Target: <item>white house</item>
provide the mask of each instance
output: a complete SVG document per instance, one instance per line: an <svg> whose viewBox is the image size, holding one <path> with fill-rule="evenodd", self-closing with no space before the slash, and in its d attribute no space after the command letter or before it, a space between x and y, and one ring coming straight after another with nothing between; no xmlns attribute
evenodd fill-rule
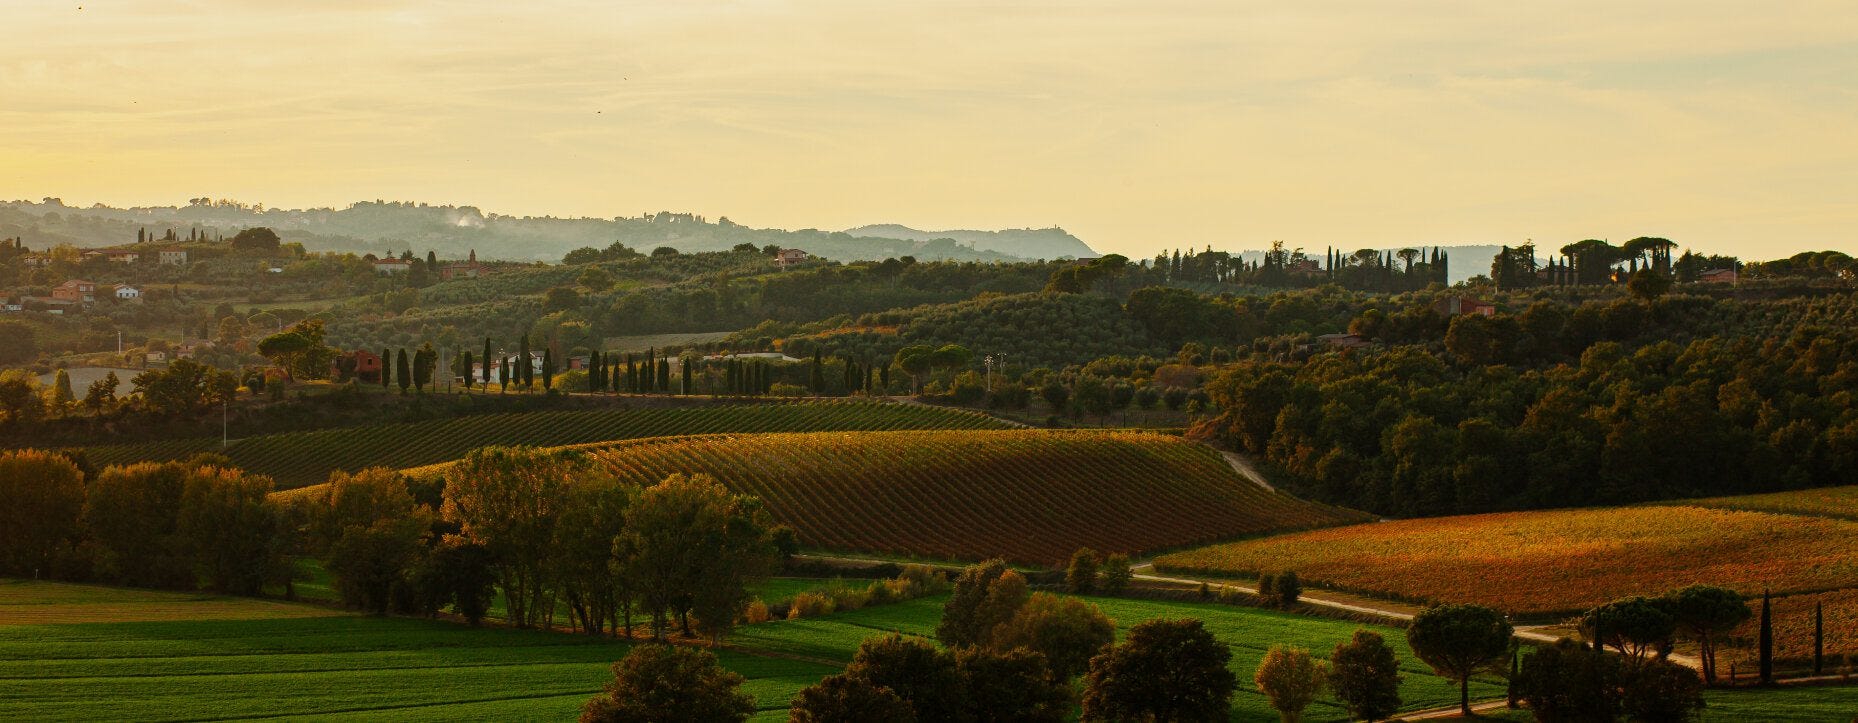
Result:
<svg viewBox="0 0 1858 723"><path fill-rule="evenodd" d="M164 249L159 251L158 260L161 265L184 265L188 263L188 252L183 249Z"/></svg>
<svg viewBox="0 0 1858 723"><path fill-rule="evenodd" d="M122 300L140 301L142 297L142 292L138 289L132 286L125 284L117 284L113 286L115 299Z"/></svg>
<svg viewBox="0 0 1858 723"><path fill-rule="evenodd" d="M373 262L374 268L378 273L391 275L410 271L411 265L410 261L392 258L386 258L377 260Z"/></svg>

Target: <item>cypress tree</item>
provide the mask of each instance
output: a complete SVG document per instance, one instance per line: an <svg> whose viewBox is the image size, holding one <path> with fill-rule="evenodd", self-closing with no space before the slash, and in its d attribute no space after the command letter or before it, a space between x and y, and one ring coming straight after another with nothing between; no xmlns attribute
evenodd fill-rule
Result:
<svg viewBox="0 0 1858 723"><path fill-rule="evenodd" d="M669 360L663 360L657 366L658 373L657 382L657 391L661 393L671 393L671 366Z"/></svg>
<svg viewBox="0 0 1858 723"><path fill-rule="evenodd" d="M484 341L484 348L482 357L484 364L481 374L481 380L484 386L488 386L491 380L491 368L492 350L491 339L487 336Z"/></svg>
<svg viewBox="0 0 1858 723"><path fill-rule="evenodd" d="M889 362L885 362L879 371L880 384L883 389L887 391L890 385L890 368L891 366Z"/></svg>
<svg viewBox="0 0 1858 723"><path fill-rule="evenodd" d="M465 387L468 392L471 388L473 383L473 376L472 372L475 361L471 351L461 351L461 376Z"/></svg>
<svg viewBox="0 0 1858 723"><path fill-rule="evenodd" d="M529 342L528 335L524 334L521 339L520 351L519 356L520 360L517 371L520 376L518 382L527 392L533 385L533 362Z"/></svg>
<svg viewBox="0 0 1858 723"><path fill-rule="evenodd" d="M552 389L552 380L555 369L555 364L552 354L552 347L545 347L542 365L543 383L545 391Z"/></svg>
<svg viewBox="0 0 1858 723"><path fill-rule="evenodd" d="M403 395L411 385L410 363L406 351L403 347L398 352L395 365L395 373L397 377L397 383Z"/></svg>
<svg viewBox="0 0 1858 723"><path fill-rule="evenodd" d="M687 395L691 393L693 374L692 364L690 358L684 358L682 361L682 377L680 393Z"/></svg>
<svg viewBox="0 0 1858 723"><path fill-rule="evenodd" d="M809 383L815 396L823 395L825 385L825 381L823 372L821 350L816 347L813 357L812 366L809 377Z"/></svg>
<svg viewBox="0 0 1858 723"><path fill-rule="evenodd" d="M1814 624L1814 675L1820 675L1823 671L1823 602L1816 602Z"/></svg>
<svg viewBox="0 0 1858 723"><path fill-rule="evenodd" d="M624 392L623 382L624 366L617 363L609 363L611 379L608 389L616 393Z"/></svg>
<svg viewBox="0 0 1858 723"><path fill-rule="evenodd" d="M380 370L379 374L382 387L385 389L390 387L391 381L390 369L393 357L390 349L383 348L380 358Z"/></svg>
<svg viewBox="0 0 1858 723"><path fill-rule="evenodd" d="M1519 662L1520 658L1520 647L1512 643L1511 651L1512 655L1510 674L1506 682L1506 703L1508 708L1517 710L1519 697L1516 685L1520 672Z"/></svg>
<svg viewBox="0 0 1858 723"><path fill-rule="evenodd" d="M1759 623L1758 646L1759 680L1762 685L1772 684L1773 644L1773 639L1771 609L1771 594L1764 589Z"/></svg>

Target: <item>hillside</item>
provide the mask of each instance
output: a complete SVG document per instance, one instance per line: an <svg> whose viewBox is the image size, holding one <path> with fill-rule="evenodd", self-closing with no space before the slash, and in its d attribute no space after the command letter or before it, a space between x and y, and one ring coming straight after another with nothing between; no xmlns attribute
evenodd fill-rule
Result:
<svg viewBox="0 0 1858 723"><path fill-rule="evenodd" d="M1031 229L1009 229L996 231L964 230L924 231L896 224L877 224L848 229L844 232L857 237L880 237L925 242L941 239L950 239L979 250L993 251L1025 258L1059 259L1064 258L1091 258L1100 255L1079 239L1061 228Z"/></svg>
<svg viewBox="0 0 1858 723"><path fill-rule="evenodd" d="M1063 560L1079 547L1136 554L1200 542L1362 521L1366 516L1267 491L1239 477L1212 449L1180 438L1146 433L1017 430L724 435L620 443L594 453L623 482L650 486L673 474L710 474L735 491L760 497L776 518L796 528L803 543L811 547L946 559L980 559L999 555L1023 563L1044 564Z"/></svg>
<svg viewBox="0 0 1858 723"><path fill-rule="evenodd" d="M226 454L241 468L273 477L281 490L323 483L333 470L354 471L375 466L398 468L418 467L460 458L472 449L488 445L556 446L669 435L766 432L1000 428L1003 424L979 413L923 406L856 402L704 406L700 407L540 411L477 415L425 421L260 436L238 440L222 450L217 438L84 448L87 459L98 466L178 459L205 452Z"/></svg>
<svg viewBox="0 0 1858 723"><path fill-rule="evenodd" d="M344 208L281 209L201 198L183 206L117 208L106 206L70 207L57 202L0 201L0 237L20 236L28 247L43 248L64 242L83 247L113 246L133 241L140 227L158 233L174 227L184 236L196 227L230 236L242 228L265 226L275 229L286 242L300 242L310 251L396 252L410 247L457 259L473 250L484 260L555 261L571 250L583 247L604 248L616 241L643 250L665 245L686 252L721 251L743 243L797 248L837 261L874 260L912 256L920 260L997 261L1036 258L1038 254L982 249L946 237L902 239L805 229L791 230L746 227L723 217L713 221L694 214L661 212L608 218L566 218L505 215L485 212L475 207L404 202L363 201Z"/></svg>

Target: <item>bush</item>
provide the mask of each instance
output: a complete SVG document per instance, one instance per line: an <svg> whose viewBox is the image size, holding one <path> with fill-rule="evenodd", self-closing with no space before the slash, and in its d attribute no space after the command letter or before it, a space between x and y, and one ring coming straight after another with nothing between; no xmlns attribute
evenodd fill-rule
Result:
<svg viewBox="0 0 1858 723"><path fill-rule="evenodd" d="M1277 576L1275 583L1274 596L1274 603L1286 608L1294 606L1298 601L1302 590L1299 579L1294 571L1287 571Z"/></svg>
<svg viewBox="0 0 1858 723"><path fill-rule="evenodd" d="M835 609L832 598L826 593L815 591L805 591L796 595L790 605L786 619L799 619L811 617L816 617L832 613Z"/></svg>
<svg viewBox="0 0 1858 723"><path fill-rule="evenodd" d="M762 600L758 598L750 603L745 609L743 617L745 622L751 624L766 622L771 619L769 606Z"/></svg>
<svg viewBox="0 0 1858 723"><path fill-rule="evenodd" d="M1101 573L1101 592L1106 595L1115 596L1123 594L1126 590L1133 576L1133 571L1129 557L1121 552L1109 556L1105 559Z"/></svg>
<svg viewBox="0 0 1858 723"><path fill-rule="evenodd" d="M888 688L910 704L919 720L930 721L959 720L966 705L964 687L953 655L926 640L894 634L864 640L844 674L876 687Z"/></svg>
<svg viewBox="0 0 1858 723"><path fill-rule="evenodd" d="M1620 670L1619 659L1564 638L1551 646L1545 646L1522 658L1515 687L1519 697L1526 701L1538 720L1547 723L1597 721L1611 721L1617 717L1620 707L1617 689Z"/></svg>
<svg viewBox="0 0 1858 723"><path fill-rule="evenodd" d="M1622 711L1634 720L1653 722L1678 722L1691 720L1704 706L1702 694L1704 686L1696 671L1667 660L1656 659L1646 661L1625 671L1623 684Z"/></svg>

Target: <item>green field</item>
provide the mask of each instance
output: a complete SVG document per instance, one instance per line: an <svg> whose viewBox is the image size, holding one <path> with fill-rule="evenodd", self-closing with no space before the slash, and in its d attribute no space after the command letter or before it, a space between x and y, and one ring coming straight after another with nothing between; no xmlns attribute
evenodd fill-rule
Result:
<svg viewBox="0 0 1858 723"><path fill-rule="evenodd" d="M237 599L230 603L302 609L314 617L278 618L267 607L254 608L247 616L205 620L173 620L178 597L191 597L201 605L226 599L44 583L0 582L0 616L8 607L100 601L118 604L143 599L153 619L139 620L128 609L108 622L0 625L0 678L9 698L0 718L21 720L184 719L271 716L324 716L424 720L468 718L570 718L607 678L610 662L623 655L627 644L563 634L488 628L474 630L454 623L335 614L323 609ZM944 600L932 598L808 619L740 627L720 656L727 666L749 678L747 688L770 719L783 719L787 702L797 690L837 670L831 665L794 659L847 662L862 639L889 631L931 635ZM1276 720L1261 696L1251 691L1250 676L1264 650L1275 641L1303 646L1321 654L1360 627L1354 623L1221 605L1093 598L1122 628L1158 617L1197 617L1232 648L1242 690L1234 697L1234 721ZM1408 656L1399 630L1381 629L1402 656L1408 709L1437 707L1455 701L1455 689ZM1342 720L1333 703L1318 703L1307 720ZM1501 687L1486 681L1474 685L1474 694L1486 698L1501 694Z"/></svg>
<svg viewBox="0 0 1858 723"><path fill-rule="evenodd" d="M195 439L85 448L89 460L99 466L180 459L202 452L222 452L241 468L273 477L281 490L323 483L333 470L354 471L374 466L410 468L458 459L474 448L493 444L555 446L662 436L721 433L1005 428L1003 423L975 412L911 405L837 401L781 404L739 404L661 408L624 408L473 415L426 421L261 436L238 440L222 451L218 439Z"/></svg>

